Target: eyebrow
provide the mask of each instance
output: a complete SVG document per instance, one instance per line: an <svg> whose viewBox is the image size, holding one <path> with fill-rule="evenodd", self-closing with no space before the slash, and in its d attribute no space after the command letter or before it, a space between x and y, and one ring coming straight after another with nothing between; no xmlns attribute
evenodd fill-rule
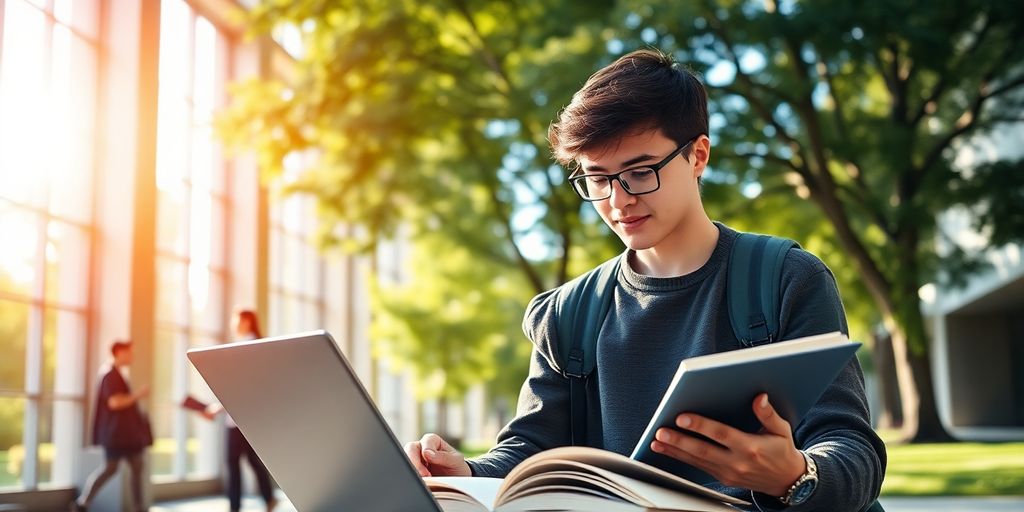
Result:
<svg viewBox="0 0 1024 512"><path fill-rule="evenodd" d="M658 157L653 155L643 154L625 161L620 164L620 168L628 168L628 167L639 163L658 158ZM584 171L606 171L608 170L600 166L593 165L584 167Z"/></svg>

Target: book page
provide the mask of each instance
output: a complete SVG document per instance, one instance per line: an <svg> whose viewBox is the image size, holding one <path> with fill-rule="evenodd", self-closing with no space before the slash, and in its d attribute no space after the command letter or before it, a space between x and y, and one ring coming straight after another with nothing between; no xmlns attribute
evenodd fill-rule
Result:
<svg viewBox="0 0 1024 512"><path fill-rule="evenodd" d="M565 460L549 460L536 464L541 470L509 487L499 496L498 509L504 508L505 504L517 501L520 496L540 494L531 490L534 485L550 486L562 482L568 487L579 487L572 482L578 480L580 485L588 486L594 485L609 492L618 498L646 509L698 511L703 512L730 512L734 509L717 500L687 492L662 487L581 462Z"/></svg>
<svg viewBox="0 0 1024 512"><path fill-rule="evenodd" d="M506 478L498 494L502 494L510 487L534 474L539 466L547 466L549 461L574 461L599 468L668 489L705 497L721 502L740 505L750 505L746 502L718 492L643 463L628 458L620 454L587 447L562 447L542 452L529 458L514 469Z"/></svg>
<svg viewBox="0 0 1024 512"><path fill-rule="evenodd" d="M499 506L494 512L525 512L548 511L571 512L645 512L646 508L623 501L609 499L602 497L566 491L552 491L522 497Z"/></svg>
<svg viewBox="0 0 1024 512"><path fill-rule="evenodd" d="M457 494L468 498L478 504L477 510L491 510L495 502L499 489L502 485L503 479L482 477L425 477L424 482L428 488L435 496L444 495L448 499L456 499L446 494ZM444 507L447 512L449 507Z"/></svg>

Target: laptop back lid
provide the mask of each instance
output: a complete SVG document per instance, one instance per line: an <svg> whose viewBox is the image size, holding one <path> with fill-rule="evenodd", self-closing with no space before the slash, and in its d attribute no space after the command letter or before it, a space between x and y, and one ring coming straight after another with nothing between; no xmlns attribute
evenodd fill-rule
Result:
<svg viewBox="0 0 1024 512"><path fill-rule="evenodd" d="M334 341L324 330L289 336L242 342L189 350L187 355L298 511L311 512L347 510L402 511L436 511L440 509L404 453L402 448Z"/></svg>

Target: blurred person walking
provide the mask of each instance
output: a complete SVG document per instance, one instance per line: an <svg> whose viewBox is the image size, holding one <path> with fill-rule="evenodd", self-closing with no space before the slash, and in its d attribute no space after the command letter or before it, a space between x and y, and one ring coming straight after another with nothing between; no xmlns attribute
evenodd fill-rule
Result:
<svg viewBox="0 0 1024 512"><path fill-rule="evenodd" d="M231 512L238 512L241 507L241 459L245 455L255 475L267 512L272 511L277 503L269 472L249 443L244 437L230 415L225 412L228 480L227 491ZM262 338L257 314L253 310L242 309L236 313L234 321L235 341L244 341ZM212 420L225 409L218 403L212 403L201 413L207 420Z"/></svg>
<svg viewBox="0 0 1024 512"><path fill-rule="evenodd" d="M70 504L70 511L86 511L100 490L118 470L121 460L127 461L131 471L131 486L134 511L144 511L142 484L145 449L153 443L151 428L148 419L140 408L138 402L149 395L149 385L140 386L134 393L130 388L128 370L133 361L132 341L127 340L114 341L111 347L112 361L111 367L101 379L97 396L93 430L93 443L103 447L106 462L90 475L80 496Z"/></svg>

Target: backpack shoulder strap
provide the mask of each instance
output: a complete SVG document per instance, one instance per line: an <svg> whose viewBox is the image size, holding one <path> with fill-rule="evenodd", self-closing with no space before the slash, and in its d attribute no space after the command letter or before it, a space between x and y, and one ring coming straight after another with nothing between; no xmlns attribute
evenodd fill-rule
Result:
<svg viewBox="0 0 1024 512"><path fill-rule="evenodd" d="M729 260L726 293L730 320L735 336L745 346L749 347L777 341L779 333L781 276L784 260L789 249L799 246L795 241L773 236L740 232L733 244Z"/></svg>
<svg viewBox="0 0 1024 512"><path fill-rule="evenodd" d="M619 255L596 268L565 284L557 291L556 302L558 353L551 356L557 357L561 374L570 380L570 405L571 441L574 446L584 445L586 441L586 380L596 365L596 345L601 326L611 306L620 257Z"/></svg>
<svg viewBox="0 0 1024 512"><path fill-rule="evenodd" d="M588 272L564 284L557 292L556 303L558 346L557 358L563 375L569 377L586 377L596 366L596 345L599 332L604 319L610 309L620 257L616 256Z"/></svg>

